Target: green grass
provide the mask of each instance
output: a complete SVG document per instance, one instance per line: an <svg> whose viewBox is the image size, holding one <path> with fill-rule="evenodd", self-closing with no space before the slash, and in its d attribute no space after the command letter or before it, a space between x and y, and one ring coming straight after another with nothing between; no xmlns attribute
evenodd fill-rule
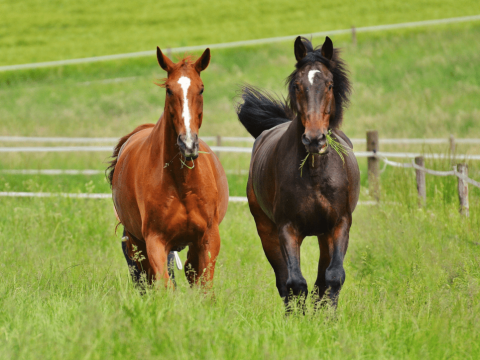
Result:
<svg viewBox="0 0 480 360"><path fill-rule="evenodd" d="M480 306L480 247L478 243L480 204L477 196L473 202L470 219L461 219L454 204L436 203L426 211L410 207L406 206L359 207L355 213L349 249L345 263L347 278L336 315L324 310L314 313L308 308L307 315L285 316L282 302L276 291L273 273L262 251L248 207L242 204L232 204L221 228L222 250L218 261L215 282L216 302L211 301L195 289L189 289L182 274L177 271L178 287L175 292L156 290L142 296L132 287L120 249L119 239L113 235L114 222L110 201L1 199L0 235L2 246L0 265L3 280L0 284L0 352L4 358L146 358L204 359L323 358L377 358L476 359L480 354ZM319 247L314 238L306 240L302 248L302 268L310 287L314 281Z"/></svg>
<svg viewBox="0 0 480 360"><path fill-rule="evenodd" d="M475 359L480 357L480 190L470 186L470 216L467 220L458 214L457 179L427 176L427 207L418 209L414 171L387 167L381 176L381 205L356 208L345 265L347 277L336 314L327 308L314 313L309 303L306 315L285 316L272 271L264 255L247 204L231 204L221 228L222 245L215 278L215 301L188 287L182 272L177 271L177 291L153 290L142 296L132 286L114 228L116 224L110 200L0 198L0 358L53 358L72 359L145 358L208 359L352 359ZM478 2L383 2L379 4L349 1L333 4L278 2L273 3L163 2L122 3L88 2L0 2L0 12L9 14L0 25L0 64L22 63L153 49L157 44L163 47L211 43L369 25L480 14ZM364 138L366 130L376 128L382 137L480 137L480 82L478 42L480 23L463 24L358 35L358 46L353 46L348 36L333 37L335 46L341 46L352 73L354 91L350 108L346 112L343 129L352 138ZM155 122L163 111L164 91L152 83L164 76L154 57L35 70L0 73L0 135L119 137L143 122ZM247 82L285 94L283 79L293 70L293 44L288 43L212 51L212 64L202 75L205 85L205 119L200 135L247 136L235 117L232 105L238 83ZM107 193L110 189L103 176L29 176L0 174L0 191L88 192ZM0 169L105 169L109 153L8 153L0 159ZM302 270L311 289L315 279L319 254L316 239L308 237L302 247ZM221 154L222 165L229 170L248 169L249 154ZM230 195L245 196L246 175L228 175ZM447 152L446 146L383 146L381 150ZM369 200L366 159L360 159L362 200ZM427 161L427 167L446 171L452 165L445 161ZM480 164L469 163L470 177L480 180ZM480 153L480 147L460 145L457 153ZM101 82L121 78L119 82Z"/></svg>
<svg viewBox="0 0 480 360"><path fill-rule="evenodd" d="M148 50L154 50L157 45L164 48L191 45L196 45L290 35L346 28L432 19L480 14L480 6L477 1L467 0L375 1L359 1L349 0L338 3L321 3L314 1L293 2L284 0L244 1L155 1L151 0L139 2L115 1L95 1L89 0L73 1L63 0L49 1L29 0L25 1L1 0L0 11L4 15L0 27L0 65L65 59Z"/></svg>
<svg viewBox="0 0 480 360"><path fill-rule="evenodd" d="M480 109L477 101L480 94L480 73L476 64L480 62L478 47L474 46L480 35L480 23L471 23L425 30L386 33L380 38L375 34L361 34L357 47L352 46L348 37L334 37L334 44L344 48L344 57L351 70L354 89L350 109L346 112L343 129L351 137L364 137L366 130L376 128L382 137L447 137L451 134L460 137L470 137L480 133ZM153 84L155 80L163 77L164 73L153 58L135 59L113 62L16 72L0 73L0 135L74 136L121 136L139 124L157 121L163 109L164 90ZM205 86L205 119L200 135L248 135L234 115L233 102L239 83L248 82L285 94L283 81L292 71L294 60L291 42L257 47L216 50L212 51L212 64L202 75ZM101 83L106 79L120 79L124 81L112 83Z"/></svg>

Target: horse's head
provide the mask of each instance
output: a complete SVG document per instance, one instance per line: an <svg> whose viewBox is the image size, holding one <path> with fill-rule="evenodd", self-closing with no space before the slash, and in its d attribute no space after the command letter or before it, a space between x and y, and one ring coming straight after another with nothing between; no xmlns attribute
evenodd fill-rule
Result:
<svg viewBox="0 0 480 360"><path fill-rule="evenodd" d="M175 64L159 50L157 46L157 57L159 65L168 73L168 77L163 85L166 89L165 111L172 120L177 134L177 143L183 156L189 159L197 159L199 147L198 140L198 131L201 127L203 116L203 96L204 86L200 76L200 72L206 69L210 61L210 51L208 47L200 58L194 63L190 62L188 57Z"/></svg>
<svg viewBox="0 0 480 360"><path fill-rule="evenodd" d="M308 153L326 154L328 150L326 135L329 129L340 126L342 111L342 103L348 101L348 95L350 91L350 86L341 61L338 57L330 38L326 37L324 44L319 48L313 49L311 42L299 36L296 40L294 46L294 51L297 62L296 69L287 80L289 88L289 100L292 111L297 114L305 129L301 139Z"/></svg>

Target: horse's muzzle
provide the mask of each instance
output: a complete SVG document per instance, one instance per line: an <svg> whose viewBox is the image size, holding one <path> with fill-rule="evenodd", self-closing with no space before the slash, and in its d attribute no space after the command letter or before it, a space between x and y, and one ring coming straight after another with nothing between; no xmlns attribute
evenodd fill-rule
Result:
<svg viewBox="0 0 480 360"><path fill-rule="evenodd" d="M307 152L317 154L322 154L322 155L327 153L329 148L327 142L326 136L325 134L321 134L314 136L310 136L304 133L302 136L302 143L303 143L305 147Z"/></svg>
<svg viewBox="0 0 480 360"><path fill-rule="evenodd" d="M187 139L186 135L183 135L183 134L178 136L177 140L177 144L183 156L188 160L194 160L198 158L199 150L199 145L198 136L197 134L193 134L190 139Z"/></svg>

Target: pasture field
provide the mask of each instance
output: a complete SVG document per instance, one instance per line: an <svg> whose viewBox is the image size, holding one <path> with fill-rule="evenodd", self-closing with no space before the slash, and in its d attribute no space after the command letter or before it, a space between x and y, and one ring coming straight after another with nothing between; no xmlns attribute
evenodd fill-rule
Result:
<svg viewBox="0 0 480 360"><path fill-rule="evenodd" d="M351 137L364 137L367 129L376 128L383 137L447 137L451 134L460 137L470 137L480 133L480 113L478 103L480 92L480 73L477 65L480 61L477 40L480 36L480 22L464 24L380 34L359 34L357 47L352 46L349 36L333 37L334 45L343 48L344 57L351 70L354 89L350 109L346 112L343 129ZM139 124L157 121L163 109L164 91L153 84L166 74L154 57L26 71L0 73L0 135L70 136L120 136ZM240 83L247 82L284 94L283 80L292 72L294 63L293 44L288 42L263 46L213 50L211 64L202 75L205 85L205 120L200 135L248 135L236 119L232 103ZM314 44L321 44L322 39L315 39Z"/></svg>
<svg viewBox="0 0 480 360"><path fill-rule="evenodd" d="M177 0L130 2L126 1L60 0L45 1L27 0L19 2L14 0L1 0L0 13L4 14L0 27L0 65L46 61L150 50L154 50L157 45L168 47L208 44L269 37L301 34L345 28L455 17L480 14L480 4L474 0L408 0L400 2L393 0L376 1L370 0L364 1L346 0L339 3L320 3L311 0L296 2L286 0L240 1L227 0L195 1Z"/></svg>
<svg viewBox="0 0 480 360"><path fill-rule="evenodd" d="M150 358L201 359L394 359L405 358L440 359L476 359L480 357L480 191L470 186L470 218L458 215L457 179L427 176L427 208L418 210L414 171L387 167L381 176L382 202L377 206L360 205L356 208L345 265L347 276L336 313L327 308L315 312L308 302L306 315L285 316L283 304L276 291L274 275L264 255L247 204L231 203L221 229L222 244L214 283L215 299L187 286L183 273L176 270L178 290L149 290L142 296L132 285L121 250L110 200L0 198L0 358L125 359ZM333 37L335 46L342 46L355 89L342 129L351 137L361 138L369 128L378 129L381 137L480 137L480 92L479 51L480 22L420 29L360 35L355 47L347 36ZM163 108L164 90L152 84L164 75L153 57L110 62L0 74L0 135L119 137L139 124L157 120ZM0 36L0 64L103 54L109 44L108 53L144 50L163 43L146 30L155 28L156 14L146 8L57 1L50 4L0 2L0 7L16 7L15 16L6 21L0 31L20 30L25 43L11 36ZM238 83L248 82L285 94L283 79L293 70L293 43L212 51L212 63L202 76L205 83L205 115L201 135L247 136L235 118L232 104ZM321 29L313 19L282 28L282 34L363 25L477 14L478 2L420 2L402 2L402 13L395 2L387 2L372 12L358 2L343 2L322 16ZM271 23L281 26L292 17L292 3L278 1L268 19L251 18L259 27L233 22L219 2L192 2L185 15L190 23L199 7L231 24L215 34L208 26L189 39L177 23L164 27L172 46L279 35ZM103 176L28 176L0 174L0 191L88 192L105 194L110 190ZM2 153L0 169L105 169L108 153ZM319 254L316 238L307 238L302 247L302 269L310 288L314 282ZM93 17L89 23L82 23L89 13L112 9L111 22L128 20L119 15L126 10L143 14L142 23L120 24L118 35L111 35L118 28ZM248 169L249 154L224 154L220 158L226 170ZM245 196L246 175L228 175L231 196ZM361 200L369 200L365 158L359 160L362 176ZM33 19L17 10L30 5L52 16ZM79 22L63 33L62 11L75 15ZM451 164L446 161L426 161L429 168L448 170ZM469 163L470 177L480 180L480 162ZM458 153L480 153L480 147L460 146ZM382 150L419 150L423 147L383 146ZM328 18L337 9L345 14L339 23ZM425 152L447 152L446 147L423 148ZM52 37L50 30L59 36L57 43L44 40ZM237 14L250 10L245 1ZM171 2L164 2L167 9L177 8ZM48 25L43 34L34 31ZM81 34L82 25L90 30Z"/></svg>
<svg viewBox="0 0 480 360"><path fill-rule="evenodd" d="M310 304L306 315L285 316L283 305L276 290L273 272L265 259L247 204L230 204L229 212L221 227L222 245L215 278L215 301L188 287L182 273L177 271L178 287L176 291L151 290L142 296L132 287L121 251L119 238L113 234L114 222L110 200L1 199L0 231L2 250L0 257L0 351L2 358L123 359L152 358L199 359L293 359L344 358L391 359L407 358L440 359L477 359L480 355L480 245L478 241L480 205L478 191L472 198L470 219L459 217L456 201L444 196L454 190L449 182L429 181L430 204L426 210L417 210L413 178L401 170L384 182L403 205L360 206L356 209L345 265L347 277L336 314L326 309L314 313ZM315 238L307 238L302 247L302 269L309 285L314 282L319 253Z"/></svg>

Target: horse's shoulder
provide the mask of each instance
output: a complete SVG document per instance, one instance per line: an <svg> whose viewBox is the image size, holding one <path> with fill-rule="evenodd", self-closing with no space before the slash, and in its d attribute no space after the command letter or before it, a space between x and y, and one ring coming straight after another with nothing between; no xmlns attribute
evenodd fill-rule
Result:
<svg viewBox="0 0 480 360"><path fill-rule="evenodd" d="M255 140L252 152L254 155L258 148L265 144L273 144L277 142L287 129L291 122L287 122L278 125L270 129L264 131Z"/></svg>
<svg viewBox="0 0 480 360"><path fill-rule="evenodd" d="M352 149L353 149L353 144L346 134L342 131L338 129L334 129L333 131L335 135L340 139L338 140L343 140L346 144L347 145Z"/></svg>
<svg viewBox="0 0 480 360"><path fill-rule="evenodd" d="M127 149L133 147L131 146L136 146L141 142L146 140L152 131L153 129L154 124L147 124L137 127L138 131L134 132L124 143L119 151L118 156L119 160L121 156Z"/></svg>

